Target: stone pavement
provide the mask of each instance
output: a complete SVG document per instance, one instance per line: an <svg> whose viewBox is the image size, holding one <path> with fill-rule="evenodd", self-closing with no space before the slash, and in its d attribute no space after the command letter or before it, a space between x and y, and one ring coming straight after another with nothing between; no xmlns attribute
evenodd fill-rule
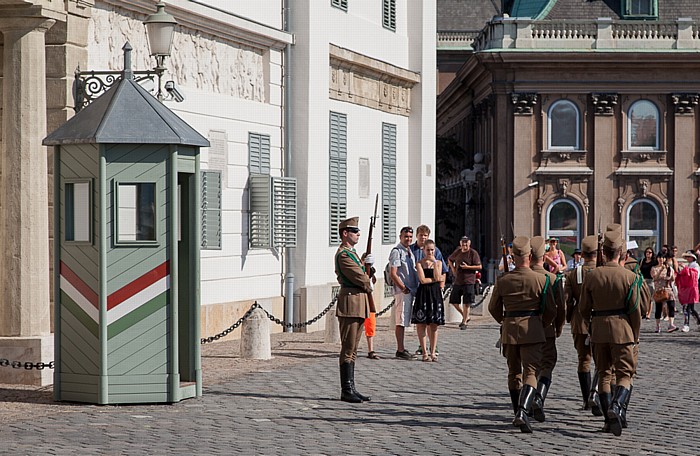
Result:
<svg viewBox="0 0 700 456"><path fill-rule="evenodd" d="M629 454L700 454L694 430L700 420L698 389L700 334L694 324L691 333L653 334L653 322L643 322L639 372L628 414L630 425L619 438L599 432L603 420L581 411L574 353L568 326L558 342L560 358L546 405L547 422L534 424L535 433L526 436L511 425L512 411L506 385L506 362L495 347L499 327L488 317L475 317L466 332L451 324L439 329L439 363L393 360L395 348L387 317L380 319L376 348L386 358L376 361L361 357L357 362L356 382L360 391L373 397L370 403L350 404L340 402L336 346L323 343L323 333L274 335L273 361L246 361L235 358L235 341L204 347L205 379L204 397L171 405L103 406L51 403L49 390L8 394L10 389L0 389L0 401L23 408L24 413L0 420L0 454L116 455L215 454L255 455L418 454ZM415 333L407 333L407 346L416 349Z"/></svg>

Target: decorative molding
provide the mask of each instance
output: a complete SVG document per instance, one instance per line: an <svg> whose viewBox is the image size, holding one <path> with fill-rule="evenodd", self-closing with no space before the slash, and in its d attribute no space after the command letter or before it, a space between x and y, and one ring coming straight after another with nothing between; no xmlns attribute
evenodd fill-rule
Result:
<svg viewBox="0 0 700 456"><path fill-rule="evenodd" d="M558 182L561 194L563 197L567 197L568 193L568 190L570 183L569 179L563 178L564 179L559 179L559 181Z"/></svg>
<svg viewBox="0 0 700 456"><path fill-rule="evenodd" d="M591 93L591 99L592 103L595 109L595 115L613 115L615 106L618 104L618 100L619 96L615 93Z"/></svg>
<svg viewBox="0 0 700 456"><path fill-rule="evenodd" d="M411 88L421 80L420 74L413 72L331 44L330 49L330 65L329 98L348 102L399 115L409 116L411 109Z"/></svg>
<svg viewBox="0 0 700 456"><path fill-rule="evenodd" d="M547 149L541 151L543 163L542 164L543 167L551 166L552 164L568 162L571 161L572 166L577 163L581 164L585 164L587 151L585 150L575 150L553 149Z"/></svg>
<svg viewBox="0 0 700 456"><path fill-rule="evenodd" d="M542 198L538 198L537 200L538 214L540 215L542 214L542 210L545 203L545 200Z"/></svg>
<svg viewBox="0 0 700 456"><path fill-rule="evenodd" d="M648 196L648 192L650 184L649 180L647 179L639 179L638 184L639 189L640 187L642 197L646 198Z"/></svg>
<svg viewBox="0 0 700 456"><path fill-rule="evenodd" d="M700 94L684 93L671 94L672 99L675 109L675 113L681 115L694 113L694 108L699 104L700 100Z"/></svg>
<svg viewBox="0 0 700 456"><path fill-rule="evenodd" d="M625 204L626 200L625 198L621 196L617 200L618 210L621 215Z"/></svg>
<svg viewBox="0 0 700 456"><path fill-rule="evenodd" d="M536 106L538 99L538 95L535 93L511 93L511 100L514 107L514 113L517 115L532 115L534 111L534 106Z"/></svg>

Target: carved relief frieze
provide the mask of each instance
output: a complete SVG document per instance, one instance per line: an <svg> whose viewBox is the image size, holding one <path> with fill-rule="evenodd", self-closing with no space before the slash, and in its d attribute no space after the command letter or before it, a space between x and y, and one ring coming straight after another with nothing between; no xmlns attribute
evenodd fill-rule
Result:
<svg viewBox="0 0 700 456"><path fill-rule="evenodd" d="M265 102L267 89L265 79L266 66L263 55L265 50L226 40L202 32L190 30L178 25L175 29L171 56L166 62L167 69L165 78L172 79L179 85L195 88L207 92L221 94L242 99ZM122 45L128 40L133 48L132 55L133 68L137 70L152 69L155 61L149 56L147 39L142 22L146 16L105 4L92 8L92 14L88 26L88 69L103 70L121 70L123 65Z"/></svg>
<svg viewBox="0 0 700 456"><path fill-rule="evenodd" d="M591 100L595 110L595 115L613 115L615 106L618 104L618 94L612 93L591 93Z"/></svg>
<svg viewBox="0 0 700 456"><path fill-rule="evenodd" d="M668 215L669 207L670 203L668 197L668 188L669 176L646 176L642 177L629 175L625 176L618 176L617 184L618 190L617 204L619 213L622 214L625 208L636 199L643 198L647 198L655 201L661 205L666 215Z"/></svg>
<svg viewBox="0 0 700 456"><path fill-rule="evenodd" d="M329 98L344 101L400 115L409 116L411 109L411 89L420 79L420 74L376 60L370 57L331 45L330 49L329 86Z"/></svg>
<svg viewBox="0 0 700 456"><path fill-rule="evenodd" d="M538 100L538 95L535 93L511 93L511 101L514 107L514 113L517 115L532 115Z"/></svg>
<svg viewBox="0 0 700 456"><path fill-rule="evenodd" d="M680 115L687 114L693 114L695 108L700 102L700 94L684 93L679 93L675 94L672 94L672 101L675 109L675 113Z"/></svg>

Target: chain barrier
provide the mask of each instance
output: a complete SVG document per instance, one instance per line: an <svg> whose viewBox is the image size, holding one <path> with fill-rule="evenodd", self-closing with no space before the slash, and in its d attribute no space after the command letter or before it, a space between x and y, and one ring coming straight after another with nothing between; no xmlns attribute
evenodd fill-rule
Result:
<svg viewBox="0 0 700 456"><path fill-rule="evenodd" d="M391 309L395 304L395 298L386 308L380 311L375 314L375 317L379 317L381 316Z"/></svg>
<svg viewBox="0 0 700 456"><path fill-rule="evenodd" d="M289 323L279 319L265 310L264 308L262 309L270 320L275 323L280 325L286 328L300 328L308 326L317 322L330 310L337 301L337 297L335 297L323 311L318 315L312 319L301 323Z"/></svg>
<svg viewBox="0 0 700 456"><path fill-rule="evenodd" d="M228 335L240 326L243 322L249 318L253 311L257 308L262 308L256 301L242 317L231 326L220 333L209 337L200 339L200 343L203 344L210 343Z"/></svg>
<svg viewBox="0 0 700 456"><path fill-rule="evenodd" d="M29 362L13 361L7 360L9 359L0 358L0 367L10 367L16 369L21 369L30 370L34 369L38 370L42 370L46 368L50 369L54 369L54 360L48 363L40 362L35 363Z"/></svg>

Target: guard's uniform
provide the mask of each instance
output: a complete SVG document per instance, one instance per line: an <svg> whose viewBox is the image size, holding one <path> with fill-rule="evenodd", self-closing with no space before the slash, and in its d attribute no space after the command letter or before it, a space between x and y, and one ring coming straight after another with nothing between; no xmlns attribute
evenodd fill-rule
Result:
<svg viewBox="0 0 700 456"><path fill-rule="evenodd" d="M608 261L605 265L589 272L583 285L579 309L584 321L590 321L593 356L599 372L599 392L607 427L616 435L620 435L621 430L620 412L628 395L632 376L636 369L634 347L639 338L641 315L640 303L642 296L639 276L623 267L616 261ZM620 249L623 244L621 233L614 231L607 231L604 246L610 249ZM614 369L617 384L611 398L611 383Z"/></svg>
<svg viewBox="0 0 700 456"><path fill-rule="evenodd" d="M588 273L596 267L596 259L590 259L591 254L595 253L597 248L597 235L586 236L582 242L582 252L585 259L584 264L572 270L567 274L565 283L566 309L567 320L570 322L574 345L578 359L577 371L585 410L589 408L589 396L591 388L591 380L590 371L592 355L591 345L588 339L588 323L584 321L580 313L578 305L580 301L584 280Z"/></svg>
<svg viewBox="0 0 700 456"><path fill-rule="evenodd" d="M508 365L508 386L516 415L514 425L519 426L523 432L531 432L527 416L536 392L536 371L540 365L542 349L545 339L544 326L551 324L556 314L554 298L548 278L527 268L518 267L497 280L488 309L495 320L502 325L500 339ZM513 241L513 254L517 257L529 255L531 250L528 237L518 236Z"/></svg>

